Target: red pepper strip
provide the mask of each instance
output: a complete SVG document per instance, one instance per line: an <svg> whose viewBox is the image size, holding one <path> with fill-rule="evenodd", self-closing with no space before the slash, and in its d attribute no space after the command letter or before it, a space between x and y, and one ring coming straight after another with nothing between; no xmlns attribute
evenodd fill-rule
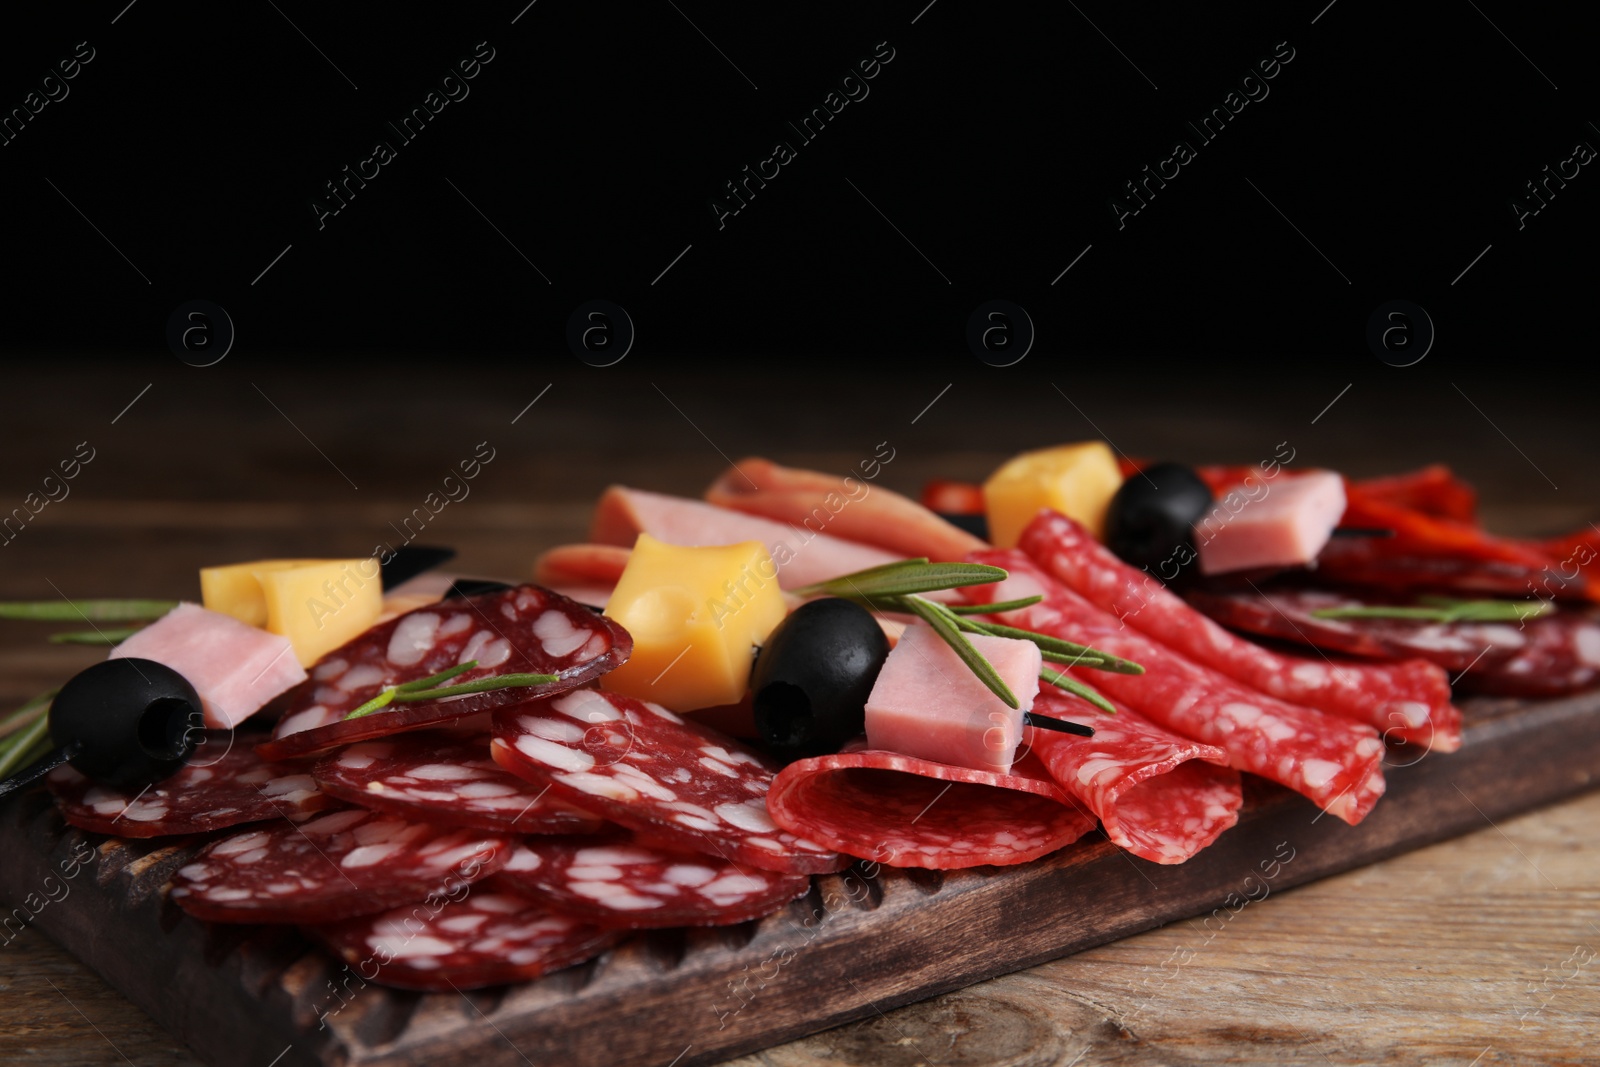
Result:
<svg viewBox="0 0 1600 1067"><path fill-rule="evenodd" d="M1346 481L1347 506L1340 525L1384 528L1394 530L1394 536L1382 539L1378 549L1379 555L1410 555L1439 556L1519 564L1538 570L1555 562L1547 553L1535 546L1491 535L1470 524L1432 516L1373 497L1356 484Z"/></svg>
<svg viewBox="0 0 1600 1067"><path fill-rule="evenodd" d="M1447 465L1435 464L1416 471L1396 475L1365 479L1351 483L1366 499L1399 506L1434 517L1476 525L1477 493L1469 484L1455 476Z"/></svg>
<svg viewBox="0 0 1600 1067"><path fill-rule="evenodd" d="M924 485L921 496L921 504L932 512L948 515L979 515L985 512L984 496L981 485L954 480L934 479Z"/></svg>

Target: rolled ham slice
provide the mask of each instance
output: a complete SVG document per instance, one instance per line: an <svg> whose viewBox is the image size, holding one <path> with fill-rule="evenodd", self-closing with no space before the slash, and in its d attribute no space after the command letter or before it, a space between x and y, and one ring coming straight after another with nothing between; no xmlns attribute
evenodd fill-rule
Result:
<svg viewBox="0 0 1600 1067"><path fill-rule="evenodd" d="M598 544L631 547L641 531L669 544L694 547L724 545L753 540L762 541L779 572L779 585L788 590L898 560L901 556L872 546L851 542L799 525L791 525L697 501L613 485L601 495L590 531L590 540Z"/></svg>
<svg viewBox="0 0 1600 1067"><path fill-rule="evenodd" d="M1160 727L1124 705L1112 716L1046 685L1034 705L1044 715L1070 719L1094 727L1092 739L1032 728L1028 732L1028 745L1060 786L1098 816L1109 840L1143 859L1164 864L1184 862L1237 822L1242 796L1239 773L1227 767L1228 755L1222 748L1189 740Z"/></svg>
<svg viewBox="0 0 1600 1067"><path fill-rule="evenodd" d="M1072 520L1056 513L1042 513L1026 528L1019 546L1038 566L1091 604L1115 617L1113 621L1150 637L1191 660L1272 697L1373 726L1388 737L1448 752L1460 747L1461 713L1451 704L1448 677L1441 668L1419 659L1390 664L1368 664L1284 655L1228 631L1192 607L1146 573L1121 561Z"/></svg>
<svg viewBox="0 0 1600 1067"><path fill-rule="evenodd" d="M709 503L887 550L901 557L927 557L936 561L954 561L988 546L982 539L963 531L912 499L862 479L782 466L764 458L752 457L739 461L722 474L704 494Z"/></svg>
<svg viewBox="0 0 1600 1067"><path fill-rule="evenodd" d="M249 718L273 699L307 679L287 638L249 625L233 617L185 602L111 649L110 658L136 657L162 663L187 679L202 699L204 724L211 729L228 729Z"/></svg>
<svg viewBox="0 0 1600 1067"><path fill-rule="evenodd" d="M963 589L970 603L987 603L1041 595L1043 602L998 616L1008 624L1087 645L1143 665L1143 676L1073 668L1068 672L1179 735L1224 749L1232 766L1265 777L1305 795L1324 810L1353 825L1361 821L1384 792L1382 739L1373 727L1278 699L1244 686L1131 629L1066 588L1020 550L993 550L968 557L973 561L1006 568L1010 576L1003 582Z"/></svg>
<svg viewBox="0 0 1600 1067"><path fill-rule="evenodd" d="M1003 774L949 765L892 752L862 749L795 761L777 775L766 800L773 821L791 833L818 842L841 853L890 866L947 869L1023 863L1048 854L1080 838L1095 826L1095 818L1070 799L1032 760L1021 761L1017 773Z"/></svg>

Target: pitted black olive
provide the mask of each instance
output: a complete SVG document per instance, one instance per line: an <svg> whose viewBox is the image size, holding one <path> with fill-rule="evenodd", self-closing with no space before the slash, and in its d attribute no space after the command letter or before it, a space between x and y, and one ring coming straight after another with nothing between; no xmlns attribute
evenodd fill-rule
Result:
<svg viewBox="0 0 1600 1067"><path fill-rule="evenodd" d="M789 760L832 752L864 730L864 706L889 651L888 640L871 612L843 599L819 599L800 606L773 631L757 657L752 679L752 707L756 725L768 749L780 759Z"/></svg>
<svg viewBox="0 0 1600 1067"><path fill-rule="evenodd" d="M110 659L89 667L67 682L53 701L49 714L50 737L77 770L97 780L122 789L137 789L167 777L183 766L203 728L201 700L192 685L179 672L152 660L128 657Z"/></svg>
<svg viewBox="0 0 1600 1067"><path fill-rule="evenodd" d="M1127 478L1109 503L1105 526L1106 545L1123 561L1146 570L1168 584L1198 572L1198 551L1194 541L1194 527L1212 508L1215 500L1210 489L1193 469L1177 463L1163 461Z"/></svg>

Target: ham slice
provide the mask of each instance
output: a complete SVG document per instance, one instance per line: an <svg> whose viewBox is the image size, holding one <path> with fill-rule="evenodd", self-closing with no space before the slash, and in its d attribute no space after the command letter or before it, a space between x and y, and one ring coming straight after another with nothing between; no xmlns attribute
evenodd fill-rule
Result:
<svg viewBox="0 0 1600 1067"><path fill-rule="evenodd" d="M1010 708L978 679L950 646L927 625L907 626L879 673L864 710L868 746L953 765L1002 773L1010 771L1022 734L1022 717L1039 693L1040 649L1030 641L971 634L968 639L985 656L1018 699L1019 708Z"/></svg>
<svg viewBox="0 0 1600 1067"><path fill-rule="evenodd" d="M136 657L155 661L173 669L190 682L202 700L204 723L210 729L228 729L252 716L269 701L306 680L307 674L300 666L288 638L267 632L228 616L185 602L111 649L110 658Z"/></svg>
<svg viewBox="0 0 1600 1067"><path fill-rule="evenodd" d="M781 465L760 457L750 457L729 468L706 490L705 499L714 505L732 509L888 550L902 557L926 557L938 561L954 561L988 545L983 540L955 526L922 505L898 493L851 476L843 477Z"/></svg>
<svg viewBox="0 0 1600 1067"><path fill-rule="evenodd" d="M598 504L590 532L590 540L598 544L631 547L641 531L669 544L694 547L725 545L752 540L762 541L778 570L780 587L795 588L894 561L902 557L881 549L844 540L800 526L794 526L698 501L613 485L604 492Z"/></svg>
<svg viewBox="0 0 1600 1067"><path fill-rule="evenodd" d="M1201 572L1210 575L1260 568L1299 566L1311 563L1324 548L1347 507L1343 479L1333 471L1312 471L1297 477L1262 484L1268 491L1256 499L1241 491L1222 494L1222 504L1196 526ZM1237 511L1228 502L1236 498L1241 499Z"/></svg>
<svg viewBox="0 0 1600 1067"><path fill-rule="evenodd" d="M1043 602L998 616L1008 624L1083 644L1137 662L1146 669L1142 676L1072 668L1068 671L1115 700L1120 700L1175 734L1226 750L1230 765L1275 781L1308 797L1322 809L1353 825L1363 820L1385 789L1381 763L1386 748L1376 729L1254 691L1125 626L1055 580L1020 550L998 550L973 554L972 561L1004 567L1011 576L1001 583L967 587L961 591L975 604L1043 595Z"/></svg>
<svg viewBox="0 0 1600 1067"><path fill-rule="evenodd" d="M614 587L626 566L631 552L631 541L628 547L610 544L571 544L555 546L540 554L534 564L533 575L535 583L554 588L565 586Z"/></svg>
<svg viewBox="0 0 1600 1067"><path fill-rule="evenodd" d="M1390 737L1448 752L1460 747L1460 712L1451 705L1447 675L1438 667L1418 659L1392 664L1366 664L1284 655L1237 636L1204 616L1144 572L1122 562L1073 521L1056 513L1041 514L1025 531L1019 547L1062 584L1129 627L1234 680L1273 697L1371 725Z"/></svg>
<svg viewBox="0 0 1600 1067"><path fill-rule="evenodd" d="M1166 864L1184 862L1237 822L1242 795L1239 773L1227 767L1228 757L1223 749L1189 740L1160 727L1123 705L1113 716L1046 685L1035 702L1035 708L1048 716L1070 719L1094 727L1095 736L1087 738L1030 728L1027 742L1060 786L1098 816L1109 840L1145 860Z"/></svg>

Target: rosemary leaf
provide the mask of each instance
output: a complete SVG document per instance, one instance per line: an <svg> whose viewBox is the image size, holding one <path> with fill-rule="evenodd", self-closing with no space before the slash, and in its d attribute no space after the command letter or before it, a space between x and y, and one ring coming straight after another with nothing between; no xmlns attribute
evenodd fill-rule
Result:
<svg viewBox="0 0 1600 1067"><path fill-rule="evenodd" d="M148 621L159 618L177 606L178 601L139 599L93 599L89 600L19 601L0 602L0 619L61 622Z"/></svg>
<svg viewBox="0 0 1600 1067"><path fill-rule="evenodd" d="M900 596L1002 581L1008 576L1004 569L981 564L959 563L931 563L924 558L887 564L810 585L791 591L800 596L822 595L866 599Z"/></svg>
<svg viewBox="0 0 1600 1067"><path fill-rule="evenodd" d="M47 639L49 643L60 644L98 645L115 645L136 633L142 627L127 627L96 630L60 632L49 635Z"/></svg>
<svg viewBox="0 0 1600 1067"><path fill-rule="evenodd" d="M394 700L398 690L394 688L385 688L378 694L344 716L342 721L347 721L368 715L385 707Z"/></svg>
<svg viewBox="0 0 1600 1067"><path fill-rule="evenodd" d="M516 673L487 677L458 685L432 689L396 691L395 701L413 702L513 688L531 687L548 684L558 680L558 676L549 674Z"/></svg>
<svg viewBox="0 0 1600 1067"><path fill-rule="evenodd" d="M10 776L14 771L35 761L39 757L32 755L43 743L47 752L50 740L48 732L48 714L40 714L29 726L0 744L0 779Z"/></svg>
<svg viewBox="0 0 1600 1067"><path fill-rule="evenodd" d="M1040 677L1043 681L1074 694L1099 709L1111 714L1116 714L1116 709L1104 697L1091 687L1062 673L1045 668L1041 670Z"/></svg>
<svg viewBox="0 0 1600 1067"><path fill-rule="evenodd" d="M478 661L474 659L442 671L429 677L418 679L398 685L396 689L403 693L429 689L478 667Z"/></svg>
<svg viewBox="0 0 1600 1067"><path fill-rule="evenodd" d="M1021 609L1043 601L1043 595L1034 595L1029 597L986 604L964 605L946 605L951 612L960 615L982 615L998 613Z"/></svg>
<svg viewBox="0 0 1600 1067"><path fill-rule="evenodd" d="M1542 616L1554 610L1553 603L1486 599L1466 600L1438 597L1421 597L1418 605L1359 605L1318 609L1311 613L1315 619L1399 619L1447 624L1461 622L1520 622Z"/></svg>

